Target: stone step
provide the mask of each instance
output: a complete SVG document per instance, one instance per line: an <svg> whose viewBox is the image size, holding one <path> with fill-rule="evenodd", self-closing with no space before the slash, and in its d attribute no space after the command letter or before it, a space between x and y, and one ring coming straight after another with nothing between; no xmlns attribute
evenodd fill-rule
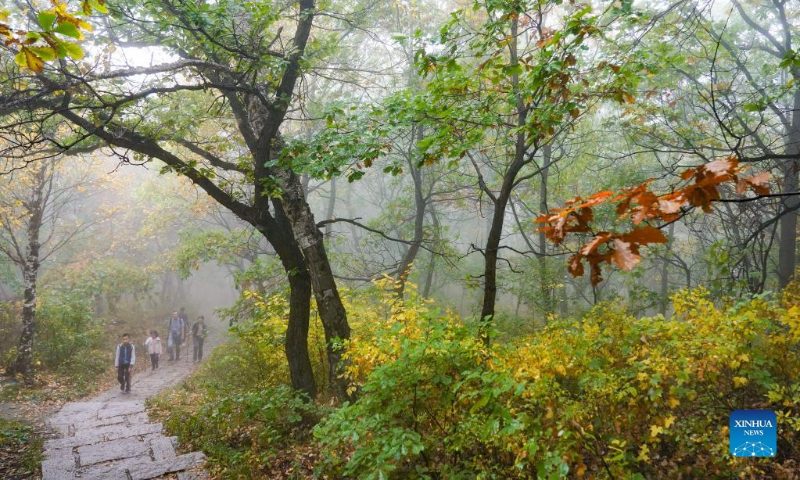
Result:
<svg viewBox="0 0 800 480"><path fill-rule="evenodd" d="M77 451L81 467L99 463L145 455L150 456L150 446L149 442L150 438L128 437L99 443L92 445L78 447Z"/></svg>
<svg viewBox="0 0 800 480"><path fill-rule="evenodd" d="M142 463L132 467L128 470L131 480L143 480L155 478L169 473L173 473L202 467L205 463L205 455L200 452L194 452L178 456L172 459L149 463Z"/></svg>
<svg viewBox="0 0 800 480"><path fill-rule="evenodd" d="M43 480L61 480L67 478L73 478L76 467L76 462L73 454L71 451L67 451L55 456L51 456L42 462L41 466L42 470L42 476Z"/></svg>
<svg viewBox="0 0 800 480"><path fill-rule="evenodd" d="M90 433L84 433L71 437L49 440L44 445L45 451L55 449L59 449L91 445L102 442L136 436L151 434L160 433L162 429L162 425L158 423L128 426L123 424L103 427L98 428Z"/></svg>
<svg viewBox="0 0 800 480"><path fill-rule="evenodd" d="M205 456L199 452L176 455L177 438L164 436L161 423L150 423L144 402L146 398L165 388L175 385L190 373L193 365L174 363L172 368L135 376L132 394L122 394L117 387L99 395L92 400L67 404L46 422L61 437L47 441L44 446L45 460L41 463L43 480L65 480L78 478L82 480L125 480L157 478L167 476L173 480L176 476L180 480L208 480L208 474L204 470ZM136 385L142 385L137 392Z"/></svg>
<svg viewBox="0 0 800 480"><path fill-rule="evenodd" d="M173 459L177 456L172 442L170 438L162 436L159 436L152 439L150 443L152 453L151 456L155 462L166 460Z"/></svg>

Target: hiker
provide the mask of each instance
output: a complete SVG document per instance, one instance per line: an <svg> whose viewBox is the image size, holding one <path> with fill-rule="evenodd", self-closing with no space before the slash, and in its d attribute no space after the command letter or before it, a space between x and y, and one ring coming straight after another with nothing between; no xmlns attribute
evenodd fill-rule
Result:
<svg viewBox="0 0 800 480"><path fill-rule="evenodd" d="M192 325L193 348L193 363L202 360L203 354L203 346L205 338L208 334L208 330L204 322L204 316L199 316L197 321Z"/></svg>
<svg viewBox="0 0 800 480"><path fill-rule="evenodd" d="M162 347L161 340L156 330L151 330L150 335L145 342L145 346L150 356L151 362L152 371L158 368L159 357L162 352Z"/></svg>
<svg viewBox="0 0 800 480"><path fill-rule="evenodd" d="M169 355L169 361L179 360L180 356L180 347L186 335L188 328L186 321L179 317L179 312L174 310L168 324L168 340L167 344Z"/></svg>
<svg viewBox="0 0 800 480"><path fill-rule="evenodd" d="M123 392L128 393L130 392L131 382L131 376L130 369L135 363L135 347L130 342L130 336L126 333L122 335L122 342L116 347L115 366L118 370L118 380L120 384L120 388Z"/></svg>

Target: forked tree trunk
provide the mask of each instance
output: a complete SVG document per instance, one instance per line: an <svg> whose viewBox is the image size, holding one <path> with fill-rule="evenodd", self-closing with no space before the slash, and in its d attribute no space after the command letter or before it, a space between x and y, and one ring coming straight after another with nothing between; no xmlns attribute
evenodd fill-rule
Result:
<svg viewBox="0 0 800 480"><path fill-rule="evenodd" d="M527 114L519 87L519 75L515 73L512 77L512 84L517 100L516 110L517 116L517 126L520 130L516 135L515 150L513 159L503 175L503 180L499 191L493 201L492 221L484 252L484 294L480 320L488 326L494 319L497 293L497 264L506 208L517 176L524 165L525 154L527 149L525 133L521 131L526 122ZM518 65L517 47L518 18L513 18L511 23L510 65ZM484 340L488 345L489 341L488 335L484 335Z"/></svg>
<svg viewBox="0 0 800 480"><path fill-rule="evenodd" d="M284 234L291 229L280 205L280 201L276 201L275 217L273 222L263 222L270 226L259 229L275 250L287 275L290 292L289 298L290 308L284 347L290 374L290 380L293 388L303 391L313 400L317 394L316 386L308 349L308 337L310 314L311 285L308 271L305 265L302 253L296 243L291 236Z"/></svg>
<svg viewBox="0 0 800 480"><path fill-rule="evenodd" d="M284 169L275 169L274 175L280 182L283 194L281 203L295 238L304 258L310 277L312 287L325 334L329 364L329 375L337 397L348 398L346 381L341 377L340 367L343 351L338 344L350 338L350 330L345 309L341 300L326 252L322 234L315 223L313 214L305 198L299 178L295 173Z"/></svg>

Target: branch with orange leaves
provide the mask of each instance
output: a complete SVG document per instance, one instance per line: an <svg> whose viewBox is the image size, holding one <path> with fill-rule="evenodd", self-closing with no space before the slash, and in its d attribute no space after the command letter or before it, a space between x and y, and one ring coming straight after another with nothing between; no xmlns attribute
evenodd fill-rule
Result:
<svg viewBox="0 0 800 480"><path fill-rule="evenodd" d="M602 282L602 263L612 263L622 270L632 270L641 260L640 247L652 244L666 243L667 239L660 229L644 222L659 221L669 224L693 208L699 208L710 214L713 202L722 201L719 189L722 184L735 184L737 193L741 195L751 189L757 196L751 200L770 195L768 183L772 177L769 172L761 172L749 177L740 176L747 167L740 167L736 157L728 157L686 170L681 173L682 183L668 194L657 195L650 190L650 185L654 180L650 179L635 187L623 189L617 193L610 191L598 192L587 198L576 197L568 202L566 207L541 216L536 221L543 225L537 230L545 232L546 238L556 245L561 244L569 234L589 233L594 237L568 259L568 271L575 277L584 275L584 260L590 265L592 286ZM590 225L594 218L594 206L615 203L618 220L630 220L635 227L627 233L602 232L594 233Z"/></svg>

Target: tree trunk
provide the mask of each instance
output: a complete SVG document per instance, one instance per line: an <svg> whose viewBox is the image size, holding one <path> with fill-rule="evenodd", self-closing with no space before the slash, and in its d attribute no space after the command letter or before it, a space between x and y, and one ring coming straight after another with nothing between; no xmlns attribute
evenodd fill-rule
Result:
<svg viewBox="0 0 800 480"><path fill-rule="evenodd" d="M436 261L436 253L431 252L430 260L427 269L423 291L423 296L429 299L432 286ZM433 225L434 241L434 245L439 245L439 224L438 217L435 210L432 205L431 214Z"/></svg>
<svg viewBox="0 0 800 480"><path fill-rule="evenodd" d="M497 262L504 221L504 216L505 210L508 200L508 195L501 192L494 204L492 222L486 242L484 254L484 292L482 308L480 317L482 322L491 322L495 313L495 306L497 294Z"/></svg>
<svg viewBox="0 0 800 480"><path fill-rule="evenodd" d="M327 211L326 218L328 220L332 220L334 217L335 206L337 193L336 186L336 177L332 177L330 181L330 188ZM328 222L325 226L325 238L329 240L332 232L333 224ZM307 188L303 188L304 193L307 192Z"/></svg>
<svg viewBox="0 0 800 480"><path fill-rule="evenodd" d="M338 375L343 351L339 343L350 338L350 329L347 318L330 265L325 248L322 234L316 225L313 214L303 194L302 186L296 173L283 169L276 169L273 173L280 181L283 194L282 201L273 198L273 205L281 205L304 257L306 267L310 275L311 283L326 338L329 367L329 375L337 395L343 398L348 398L346 381Z"/></svg>
<svg viewBox="0 0 800 480"><path fill-rule="evenodd" d="M44 182L42 181L31 202L30 215L27 231L28 241L26 256L23 267L24 289L24 302L22 312L22 320L23 326L19 341L17 354L15 359L8 369L8 374L21 374L26 385L32 385L34 380L33 361L34 338L36 328L37 280L40 263L40 241L39 236L43 218L43 195ZM44 168L41 175L44 176Z"/></svg>
<svg viewBox="0 0 800 480"><path fill-rule="evenodd" d="M421 127L413 127L412 134L412 145L408 153L408 164L413 182L414 190L415 209L414 234L412 243L403 257L397 271L395 291L400 299L403 299L404 289L413 263L420 249L424 233L424 221L426 210L426 202L423 195L422 175L420 170L414 164L412 152L416 145L415 137L419 136L418 140L422 141Z"/></svg>
<svg viewBox="0 0 800 480"><path fill-rule="evenodd" d="M669 272L669 258L671 254L668 242L664 255L662 258L662 268L660 282L660 306L659 310L662 315L666 315L666 313L668 302L668 288L669 284L668 280ZM673 240L674 228L675 223L670 223L668 231L668 238L670 242Z"/></svg>
<svg viewBox="0 0 800 480"><path fill-rule="evenodd" d="M778 271L779 284L780 288L785 288L794 276L796 267L796 250L798 215L797 210L800 200L797 195L784 198L784 213L780 220L780 225ZM786 152L795 157L782 162L781 169L784 178L783 187L783 192L798 192L798 167L800 163L800 89L795 91L791 125L787 137L787 145Z"/></svg>
<svg viewBox="0 0 800 480"><path fill-rule="evenodd" d="M548 285L548 274L546 254L547 248L546 234L543 231L539 233L539 250L537 257L539 269L540 283L540 292L542 296L542 304L546 319L548 314L553 313L554 309L553 300L550 287ZM539 209L541 216L548 213L547 199L548 193L548 175L552 154L552 149L550 144L545 144L542 149L543 163L541 176Z"/></svg>
<svg viewBox="0 0 800 480"><path fill-rule="evenodd" d="M359 230L353 223L348 224L350 229L353 246L352 244L353 251L357 251L360 247L360 235ZM352 200L352 188L347 188L346 193L345 200L348 216L355 219L356 215L353 209Z"/></svg>
<svg viewBox="0 0 800 480"><path fill-rule="evenodd" d="M306 392L312 400L316 397L317 391L308 349L308 339L310 308L311 285L308 271L305 266L303 256L297 244L290 235L284 234L291 230L282 209L276 206L274 220L264 219L264 227L259 229L276 251L288 278L290 293L290 310L284 346L290 373L290 380L293 388Z"/></svg>
<svg viewBox="0 0 800 480"><path fill-rule="evenodd" d="M493 202L494 204L492 221L484 253L485 260L484 271L484 294L480 320L488 324L493 320L497 294L497 263L500 243L503 229L505 212L514 184L517 175L524 165L524 159L527 148L525 132L519 131L516 135L514 158L503 176L503 181L499 192ZM519 75L515 73L512 77L512 84L517 100L516 110L517 114L517 127L521 130L526 122L526 111L519 87ZM518 18L513 18L511 24L510 66L518 64L517 49ZM488 344L490 338L486 335L483 340Z"/></svg>

